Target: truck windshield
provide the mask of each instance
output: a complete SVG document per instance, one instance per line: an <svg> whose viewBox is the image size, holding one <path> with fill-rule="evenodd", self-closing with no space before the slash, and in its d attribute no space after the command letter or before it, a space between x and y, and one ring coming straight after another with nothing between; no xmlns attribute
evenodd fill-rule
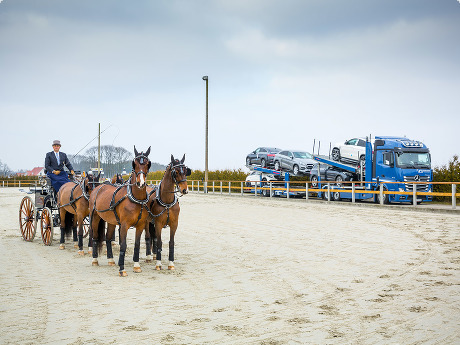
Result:
<svg viewBox="0 0 460 345"><path fill-rule="evenodd" d="M396 157L396 162L397 166L403 168L426 169L431 169L430 153L424 152L422 153L418 152L397 152Z"/></svg>
<svg viewBox="0 0 460 345"><path fill-rule="evenodd" d="M293 154L295 158L308 159L312 159L312 158L311 154L310 154L306 152L293 152Z"/></svg>

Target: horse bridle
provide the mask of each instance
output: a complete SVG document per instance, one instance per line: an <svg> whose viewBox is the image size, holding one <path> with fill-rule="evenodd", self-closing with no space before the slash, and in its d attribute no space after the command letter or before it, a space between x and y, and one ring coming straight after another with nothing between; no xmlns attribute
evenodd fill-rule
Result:
<svg viewBox="0 0 460 345"><path fill-rule="evenodd" d="M185 182L187 182L187 176L190 175L190 170L185 164L181 163L180 164L174 165L171 166L171 177L174 183L175 183L176 189L173 193L180 192L181 192L180 189L179 184ZM176 168L179 168L179 174L185 176L183 177L186 177L179 181L177 181L177 176L178 172L177 172Z"/></svg>
<svg viewBox="0 0 460 345"><path fill-rule="evenodd" d="M150 169L151 163L147 156L141 153L133 159L132 166L133 164L133 171L137 181L137 177L142 174L144 175L144 180L147 180L147 173L143 172L142 170L138 172L135 172L135 161L138 160L139 164L142 165L148 164L148 169Z"/></svg>

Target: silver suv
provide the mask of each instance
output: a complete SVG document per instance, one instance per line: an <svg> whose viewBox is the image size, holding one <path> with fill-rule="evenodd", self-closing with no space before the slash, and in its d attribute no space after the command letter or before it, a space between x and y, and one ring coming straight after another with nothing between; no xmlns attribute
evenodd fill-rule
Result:
<svg viewBox="0 0 460 345"><path fill-rule="evenodd" d="M313 158L311 154L307 152L299 150L283 150L275 155L274 162L275 170L285 170L291 172L295 175L303 174L306 175L310 173L310 171L317 162L313 160Z"/></svg>

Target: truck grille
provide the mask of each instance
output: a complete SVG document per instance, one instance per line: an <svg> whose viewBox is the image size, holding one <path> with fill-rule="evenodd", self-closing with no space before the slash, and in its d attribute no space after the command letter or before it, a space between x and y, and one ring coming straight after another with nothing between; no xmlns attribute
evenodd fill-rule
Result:
<svg viewBox="0 0 460 345"><path fill-rule="evenodd" d="M421 176L419 177L419 181L415 181L414 176L404 176L405 187L406 191L411 192L413 191L413 182L429 182L429 176ZM417 192L423 192L428 191L430 185L422 183L416 183L416 188Z"/></svg>

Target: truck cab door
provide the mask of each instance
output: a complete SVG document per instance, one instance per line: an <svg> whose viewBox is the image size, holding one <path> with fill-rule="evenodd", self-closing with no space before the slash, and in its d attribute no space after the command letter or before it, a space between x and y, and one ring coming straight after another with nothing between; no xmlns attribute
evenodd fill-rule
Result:
<svg viewBox="0 0 460 345"><path fill-rule="evenodd" d="M396 181L395 161L394 152L389 150L387 151L380 151L377 157L376 171L376 175L386 180L391 180Z"/></svg>

